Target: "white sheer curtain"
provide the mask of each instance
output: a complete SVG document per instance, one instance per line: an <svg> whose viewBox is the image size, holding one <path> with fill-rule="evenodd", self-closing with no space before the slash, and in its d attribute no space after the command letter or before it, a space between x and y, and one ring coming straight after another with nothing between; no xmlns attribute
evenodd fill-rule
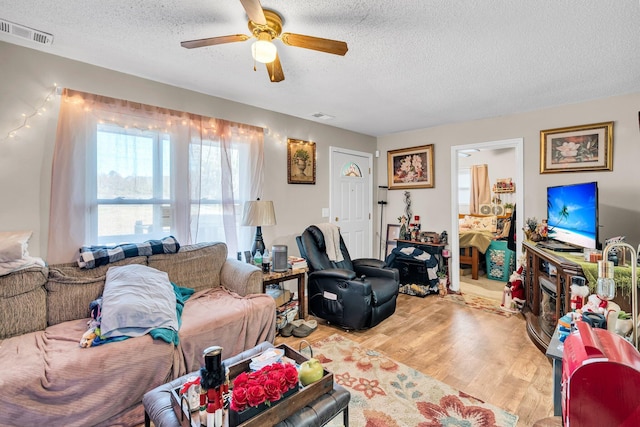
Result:
<svg viewBox="0 0 640 427"><path fill-rule="evenodd" d="M488 168L488 164L480 164L478 165L472 165L471 170L471 184L470 207L470 214L479 214L480 210L479 208L481 204L491 204L491 193L489 179Z"/></svg>
<svg viewBox="0 0 640 427"><path fill-rule="evenodd" d="M263 128L152 106L65 89L62 95L53 161L47 262L52 263L75 261L81 246L97 243L90 240L92 226L91 213L95 207L96 193L90 183L95 181L96 161L95 151L98 126L107 124L126 129L135 129L168 135L171 147L171 203L174 217L172 233L182 245L215 239L226 241L231 256L240 248L250 247L253 231L239 226L244 202L261 196L263 181ZM217 228L223 231L223 235L210 231Z"/></svg>

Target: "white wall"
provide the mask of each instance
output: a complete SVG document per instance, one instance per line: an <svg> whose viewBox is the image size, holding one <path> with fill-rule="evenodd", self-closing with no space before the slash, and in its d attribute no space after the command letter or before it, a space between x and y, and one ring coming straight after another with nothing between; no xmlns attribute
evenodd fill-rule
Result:
<svg viewBox="0 0 640 427"><path fill-rule="evenodd" d="M14 139L2 139L5 133L22 122L21 113L32 110L44 97L54 82L61 86L270 128L265 140L265 187L263 199L271 199L275 203L278 226L263 228L265 244L288 244L290 252L297 252L295 236L309 224L328 221L321 217L321 208L329 206L329 145L371 153L380 150L380 156L374 163L374 186L387 184L387 150L434 143L435 188L412 190L413 212L420 215L424 230L441 231L450 227L450 146L523 137L525 164L525 217L534 216L542 219L546 214L546 186L597 180L600 192L601 239L622 234L635 246L640 242L640 186L637 182L640 145L638 122L640 94L632 94L527 113L411 131L375 138L193 92L0 42L0 98L0 230L32 230L34 234L29 247L32 255L46 257L50 178L56 123L55 110L30 120L31 126ZM606 121L614 121L613 172L539 174L539 130ZM316 185L288 185L286 178L286 137L312 140L317 143L318 164ZM389 190L383 223L394 223L404 210L402 190ZM374 251L378 251L379 206L374 191Z"/></svg>
<svg viewBox="0 0 640 427"><path fill-rule="evenodd" d="M469 153L469 157L460 157L458 160L458 169L466 168L470 169L472 165L487 164L488 166L489 180L491 189L498 179L515 178L516 164L516 154L514 148L504 148L502 149L492 149ZM515 204L516 200L516 193L503 193L498 195L501 200L503 205L507 203ZM459 209L459 213L469 213L469 204L464 205L460 204Z"/></svg>
<svg viewBox="0 0 640 427"><path fill-rule="evenodd" d="M450 228L450 146L524 137L524 217L546 218L546 186L593 181L598 181L599 190L600 240L619 235L627 235L627 241L635 247L640 243L640 186L637 181L640 162L640 136L638 118L640 107L640 94L631 94L521 114L447 125L378 137L378 148L381 152L377 169L379 183L387 179L386 171L387 151L395 149L434 143L435 159L435 188L411 190L413 212L421 216L423 229L439 231ZM614 120L613 153L613 171L540 174L540 130L602 122ZM390 191L386 222L395 222L395 218L403 212L403 190Z"/></svg>
<svg viewBox="0 0 640 427"><path fill-rule="evenodd" d="M291 253L299 253L294 238L309 224L329 221L320 215L323 207L329 207L329 146L336 146L369 153L375 153L376 138L293 117L185 90L5 43L0 42L0 62L2 69L0 83L0 140L8 131L21 124L21 113L32 110L44 97L54 82L63 87L250 124L270 128L265 137L265 184L262 198L274 201L278 226L262 228L266 245L287 244ZM17 230L32 230L34 234L29 245L31 255L46 258L51 167L57 116L55 107L41 117L30 119L31 128L21 131L17 138L0 141L0 231ZM316 185L299 185L287 184L287 163L286 142L288 137L313 141L317 144L317 170Z"/></svg>

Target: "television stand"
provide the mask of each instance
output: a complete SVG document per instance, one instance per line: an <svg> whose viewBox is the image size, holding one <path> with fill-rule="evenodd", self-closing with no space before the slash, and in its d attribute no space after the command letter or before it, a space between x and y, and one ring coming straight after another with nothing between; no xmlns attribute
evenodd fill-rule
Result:
<svg viewBox="0 0 640 427"><path fill-rule="evenodd" d="M528 240L522 243L525 256L525 268L523 278L525 289L525 304L523 311L526 322L527 333L532 341L541 351L546 352L558 319L570 311L570 294L571 276L577 276L584 277L581 266L574 262L565 258L557 252L542 248L540 244Z"/></svg>
<svg viewBox="0 0 640 427"><path fill-rule="evenodd" d="M544 249L550 250L556 252L581 252L582 248L571 245L555 240L548 240L546 241L538 242L537 246Z"/></svg>

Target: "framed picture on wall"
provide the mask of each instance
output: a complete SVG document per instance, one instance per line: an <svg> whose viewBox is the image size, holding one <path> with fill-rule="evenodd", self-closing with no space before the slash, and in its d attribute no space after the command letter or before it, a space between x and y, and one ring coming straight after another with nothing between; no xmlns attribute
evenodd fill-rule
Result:
<svg viewBox="0 0 640 427"><path fill-rule="evenodd" d="M287 155L287 175L289 184L315 184L316 178L316 143L312 142L288 138Z"/></svg>
<svg viewBox="0 0 640 427"><path fill-rule="evenodd" d="M388 151L388 189L403 189L434 188L434 163L433 159L434 151L434 146L432 144L421 146Z"/></svg>
<svg viewBox="0 0 640 427"><path fill-rule="evenodd" d="M613 122L600 123L546 130L540 131L540 156L541 160L540 173L551 173L585 171L612 171Z"/></svg>

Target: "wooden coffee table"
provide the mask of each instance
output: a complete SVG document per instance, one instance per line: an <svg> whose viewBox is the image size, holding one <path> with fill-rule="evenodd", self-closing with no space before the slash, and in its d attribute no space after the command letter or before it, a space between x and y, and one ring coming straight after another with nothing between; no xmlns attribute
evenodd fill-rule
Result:
<svg viewBox="0 0 640 427"><path fill-rule="evenodd" d="M285 400L241 424L237 427L273 426L284 420L290 425L313 427L320 427L342 412L344 426L349 427L348 414L348 406L350 399L350 392L341 386L334 383L331 372L325 371L323 378L317 382L307 386L292 395ZM180 399L178 393L188 376L200 374L196 372L184 376L177 380L159 387L147 393L159 398L163 402L153 401L151 406L163 409L157 414L149 414L146 409L150 400L144 399L145 407L145 426L149 427L152 422L156 423L155 417L162 417L162 425L189 427L200 427L198 411L191 413L188 408L184 406L185 399ZM244 359L230 364L229 369L231 378L248 369L249 359ZM300 363L308 358L283 343L277 348L283 348L286 356ZM171 400L168 409L172 414L166 413L165 399ZM224 427L228 427L228 416L224 416ZM254 355L260 354L259 350ZM170 415L170 421L167 416Z"/></svg>

